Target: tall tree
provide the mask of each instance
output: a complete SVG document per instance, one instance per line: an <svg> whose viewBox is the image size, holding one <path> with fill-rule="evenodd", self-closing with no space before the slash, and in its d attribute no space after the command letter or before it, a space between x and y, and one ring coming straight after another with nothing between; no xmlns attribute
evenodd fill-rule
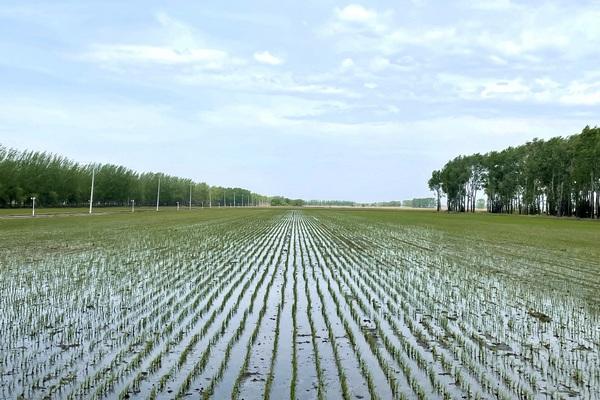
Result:
<svg viewBox="0 0 600 400"><path fill-rule="evenodd" d="M31 197L36 196L38 205L47 207L64 206L85 206L89 200L92 172L95 171L95 188L94 203L98 206L126 206L134 199L138 205L155 205L156 199L158 178L161 178L161 190L160 203L164 205L185 204L189 203L190 187L192 191L192 201L194 205L208 205L210 190L213 201L225 203L220 196L225 192L227 204L232 205L235 192L236 205L249 205L251 199L255 199L265 201L266 197L255 194L244 188L212 188L205 183L196 183L191 180L152 172L139 173L122 166L110 164L79 164L60 156L43 152L17 151L0 145L0 207L20 207L30 205Z"/></svg>
<svg viewBox="0 0 600 400"><path fill-rule="evenodd" d="M581 133L566 138L556 137L546 141L537 139L520 146L507 148L501 151L492 151L482 155L460 156L448 161L440 171L434 171L428 183L430 189L435 191L437 187L441 187L441 192L448 197L448 211L474 211L479 190L483 189L488 199L487 203L488 211L494 213L544 214L559 216L575 216L583 218L600 218L600 128L585 127Z"/></svg>
<svg viewBox="0 0 600 400"><path fill-rule="evenodd" d="M431 191L435 192L437 201L437 212L440 212L441 208L442 181L442 173L438 170L434 170L431 177L428 182L428 186Z"/></svg>

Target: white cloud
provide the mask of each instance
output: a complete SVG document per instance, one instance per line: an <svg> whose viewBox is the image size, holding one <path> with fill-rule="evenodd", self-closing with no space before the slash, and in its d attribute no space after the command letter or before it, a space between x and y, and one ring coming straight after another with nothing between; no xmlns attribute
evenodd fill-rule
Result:
<svg viewBox="0 0 600 400"><path fill-rule="evenodd" d="M353 69L355 65L354 61L350 58L345 58L341 63L340 65L340 69L343 71L347 71Z"/></svg>
<svg viewBox="0 0 600 400"><path fill-rule="evenodd" d="M556 90L556 87L552 87L551 80L540 79L529 82L525 82L522 78L509 79L475 78L454 74L439 74L437 77L438 82L448 86L453 93L455 97L470 100L488 100L495 99L513 101L523 101L546 102L551 101L552 97L552 92Z"/></svg>
<svg viewBox="0 0 600 400"><path fill-rule="evenodd" d="M97 62L107 65L116 64L128 64L133 65L154 64L176 66L191 66L211 70L219 70L238 65L246 64L243 59L230 55L227 51L199 43L204 42L197 31L187 24L161 12L156 14L155 18L160 26L159 39L152 43L101 43L91 45L88 50L78 57L88 61Z"/></svg>
<svg viewBox="0 0 600 400"><path fill-rule="evenodd" d="M511 96L512 99L525 99L532 94L530 87L524 84L520 79L515 79L517 80L499 81L485 83L483 88L480 93L481 98L486 98L501 97L505 95Z"/></svg>
<svg viewBox="0 0 600 400"><path fill-rule="evenodd" d="M152 63L173 65L182 64L194 64L202 66L208 69L221 69L227 65L234 64L241 64L242 60L233 58L226 52L221 50L198 48L179 50L167 47L147 45L113 44L100 44L92 47L90 51L84 54L84 58L92 61L96 61L108 63Z"/></svg>
<svg viewBox="0 0 600 400"><path fill-rule="evenodd" d="M484 100L497 99L509 101L544 103L587 106L600 104L600 81L574 81L563 84L547 77L538 78L527 81L521 78L510 79L476 78L454 74L437 74L437 81L451 88L455 96L463 99L474 100Z"/></svg>
<svg viewBox="0 0 600 400"><path fill-rule="evenodd" d="M503 11L511 9L516 7L515 3L510 0L488 0L484 1L476 0L467 1L468 6L474 9L484 10L491 11Z"/></svg>
<svg viewBox="0 0 600 400"><path fill-rule="evenodd" d="M570 43L569 38L565 32L561 32L553 29L546 29L539 27L533 31L529 30L522 31L516 35L503 36L496 35L484 34L479 37L479 43L485 47L501 53L506 56L519 56L525 54L532 53L547 49L565 49Z"/></svg>
<svg viewBox="0 0 600 400"><path fill-rule="evenodd" d="M343 8L335 10L337 18L343 21L364 23L373 22L376 20L378 15L376 11L367 9L361 5L355 4L350 4Z"/></svg>
<svg viewBox="0 0 600 400"><path fill-rule="evenodd" d="M560 101L565 104L572 105L586 105L588 106L600 104L600 80L599 82L591 83L574 82L569 85L565 94L560 97Z"/></svg>
<svg viewBox="0 0 600 400"><path fill-rule="evenodd" d="M267 51L263 51L261 52L255 52L253 56L255 60L261 63L271 65L279 65L283 64L284 60L282 58L275 56L269 52Z"/></svg>
<svg viewBox="0 0 600 400"><path fill-rule="evenodd" d="M399 26L392 21L393 12L389 11L379 12L355 4L351 4L341 9L335 9L333 18L323 27L318 32L326 36L333 36L337 38L337 44L341 51L351 51L359 53L367 53L378 52L388 55L397 53L407 45L428 46L439 45L443 42L449 42L455 39L456 31L454 27L433 27L415 26L411 27Z"/></svg>
<svg viewBox="0 0 600 400"><path fill-rule="evenodd" d="M371 31L381 33L387 29L386 20L390 15L390 12L386 12L380 13L374 10L366 8L357 4L351 4L341 8L335 8L333 12L333 17L325 26L320 29L321 33L328 35L344 33L361 32L366 32Z"/></svg>
<svg viewBox="0 0 600 400"><path fill-rule="evenodd" d="M235 126L284 128L288 129L296 127L309 126L315 127L324 122L318 120L323 115L332 111L346 110L349 106L345 103L339 101L303 99L291 96L278 96L273 98L263 99L260 103L254 104L240 103L227 105L199 113L199 117L202 122L217 127Z"/></svg>
<svg viewBox="0 0 600 400"><path fill-rule="evenodd" d="M391 65L390 60L384 57L374 57L369 64L370 69L374 71L375 72L379 72L384 70L390 67Z"/></svg>
<svg viewBox="0 0 600 400"><path fill-rule="evenodd" d="M489 60L493 63L497 65L503 66L508 64L507 60L496 55L490 55L489 58Z"/></svg>
<svg viewBox="0 0 600 400"><path fill-rule="evenodd" d="M464 54L470 57L479 56L500 65L513 59L531 63L539 63L544 52L552 52L554 57L575 59L583 54L595 54L600 40L600 26L596 23L600 18L600 12L590 7L573 7L552 3L523 5L506 0L498 0L483 3L468 1L459 21L451 18L440 22L428 22L427 16L417 24L398 18L390 11L383 12L352 4L341 9L335 9L332 17L319 33L335 37L339 52L379 53L387 56L400 53L408 46L417 47L431 55Z"/></svg>
<svg viewBox="0 0 600 400"><path fill-rule="evenodd" d="M180 49L183 48L191 48L198 47L199 39L199 33L190 26L182 21L178 20L163 12L156 13L156 19L162 27L162 32L166 40L172 47Z"/></svg>
<svg viewBox="0 0 600 400"><path fill-rule="evenodd" d="M338 96L342 97L355 98L360 96L354 91L321 79L310 79L306 76L297 77L288 73L267 73L248 70L239 70L231 73L208 74L203 71L198 71L197 73L181 74L174 78L178 84L195 86L214 87L222 90L243 91L266 94L292 94Z"/></svg>
<svg viewBox="0 0 600 400"><path fill-rule="evenodd" d="M487 151L521 143L525 140L535 137L552 137L576 130L586 124L580 119L558 118L531 118L501 117L487 118L464 114L460 114L450 117L392 120L373 122L343 122L328 120L327 113L333 109L348 111L354 106L343 103L294 99L289 97L281 97L272 103L262 104L237 104L225 106L200 114L201 121L216 128L273 128L277 134L284 132L289 135L315 137L331 136L344 138L366 146L377 143L380 153L390 145L394 148L410 139L410 143L415 146L415 151L427 152L431 151L440 152L442 161L454 155L482 151ZM393 114L400 112L398 106L390 105L386 110ZM464 141L456 142L457 135L464 137Z"/></svg>

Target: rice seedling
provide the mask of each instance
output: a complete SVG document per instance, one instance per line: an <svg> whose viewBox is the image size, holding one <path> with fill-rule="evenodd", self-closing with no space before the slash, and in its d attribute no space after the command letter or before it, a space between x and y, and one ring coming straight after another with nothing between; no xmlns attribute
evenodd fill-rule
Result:
<svg viewBox="0 0 600 400"><path fill-rule="evenodd" d="M575 397L596 399L600 385L600 305L595 294L600 287L600 276L595 250L564 252L535 242L508 246L494 242L485 227L476 233L456 232L456 225L428 220L416 224L411 213L407 222L375 211L255 209L235 209L182 213L143 214L12 221L0 221L0 398L181 398L189 396L208 398L357 398L433 399L468 398L529 399ZM599 234L584 227L584 243ZM472 246L475 233L481 240Z"/></svg>

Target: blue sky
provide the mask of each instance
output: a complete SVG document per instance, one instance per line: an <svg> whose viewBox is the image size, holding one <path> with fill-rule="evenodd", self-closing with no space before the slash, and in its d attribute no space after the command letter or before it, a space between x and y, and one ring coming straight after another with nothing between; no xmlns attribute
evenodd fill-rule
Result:
<svg viewBox="0 0 600 400"><path fill-rule="evenodd" d="M431 171L455 155L499 149L535 138L577 133L586 125L600 125L600 6L599 2L438 1L379 1L356 3L332 1L230 1L226 2L154 1L3 1L0 7L0 144L22 149L49 150L77 160L118 163L140 171L161 171L213 184L246 187L261 193L309 199L392 200L428 195L426 183Z"/></svg>

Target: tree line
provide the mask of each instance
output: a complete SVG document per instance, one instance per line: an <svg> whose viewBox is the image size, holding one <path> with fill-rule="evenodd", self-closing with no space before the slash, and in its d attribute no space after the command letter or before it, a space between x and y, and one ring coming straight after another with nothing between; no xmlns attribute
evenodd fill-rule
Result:
<svg viewBox="0 0 600 400"><path fill-rule="evenodd" d="M309 200L304 202L305 205L312 206L325 206L346 207L353 207L357 204L355 202L346 200L320 200L312 199L314 200Z"/></svg>
<svg viewBox="0 0 600 400"><path fill-rule="evenodd" d="M270 205L273 206L284 206L301 207L305 204L304 200L300 199L292 199L280 196L275 196L270 199Z"/></svg>
<svg viewBox="0 0 600 400"><path fill-rule="evenodd" d="M192 206L234 206L263 205L268 203L269 198L242 188L233 188L209 185L205 183L159 173L149 172L139 173L123 166L108 164L81 164L59 155L43 152L14 150L0 145L0 207L22 207L31 205L31 197L36 197L36 205L47 207L69 207L84 206L89 204L92 175L94 175L94 206L128 206L133 199L136 205L156 205L159 180L160 180L160 205L174 205L178 202L182 205L188 205L191 193Z"/></svg>
<svg viewBox="0 0 600 400"><path fill-rule="evenodd" d="M467 212L475 212L478 193L487 196L487 210L492 213L542 214L557 216L574 216L582 218L600 218L600 128L586 126L581 133L566 137L555 137L548 140L535 139L520 146L507 148L501 151L492 151L485 154L461 155L447 162L442 169L433 171L428 183L429 188L436 194L436 204L439 212L441 205L441 197L446 197L448 211Z"/></svg>
<svg viewBox="0 0 600 400"><path fill-rule="evenodd" d="M414 199L407 200L403 200L402 203L402 207L421 208L432 208L436 207L436 199L434 198L412 198Z"/></svg>

